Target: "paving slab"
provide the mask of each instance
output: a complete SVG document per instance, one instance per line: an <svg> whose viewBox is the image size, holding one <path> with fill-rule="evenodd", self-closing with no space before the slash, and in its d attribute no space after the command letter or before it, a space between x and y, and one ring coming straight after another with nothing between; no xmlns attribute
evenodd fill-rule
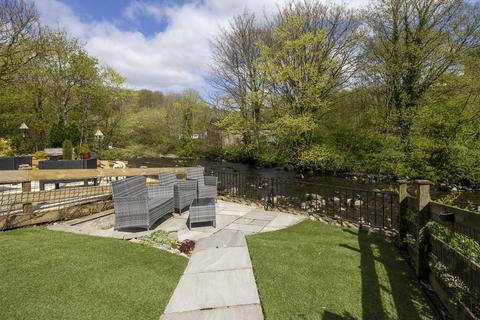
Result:
<svg viewBox="0 0 480 320"><path fill-rule="evenodd" d="M167 220L163 222L156 228L167 232L179 231L178 230L187 228L187 218L189 217L174 217L172 218Z"/></svg>
<svg viewBox="0 0 480 320"><path fill-rule="evenodd" d="M236 217L243 216L248 213L249 210L234 210L226 209L224 210L217 210L217 214L227 215L238 216Z"/></svg>
<svg viewBox="0 0 480 320"><path fill-rule="evenodd" d="M197 242L195 247L195 251L206 249L226 247L246 247L247 245L244 235L239 231L231 230L227 230L225 229L218 232L207 238L205 238Z"/></svg>
<svg viewBox="0 0 480 320"><path fill-rule="evenodd" d="M290 214L280 214L268 224L267 227L280 228L285 228L293 225L303 220L303 217L298 216Z"/></svg>
<svg viewBox="0 0 480 320"><path fill-rule="evenodd" d="M267 227L265 227L259 232L261 233L265 232L269 232L274 231L281 230L281 228L278 228L266 226Z"/></svg>
<svg viewBox="0 0 480 320"><path fill-rule="evenodd" d="M182 229L177 231L178 241L183 241L187 239L197 241L204 238L208 237L212 235L212 233L198 231L186 229Z"/></svg>
<svg viewBox="0 0 480 320"><path fill-rule="evenodd" d="M165 313L174 313L232 306L255 304L260 304L260 302L252 269L243 269L241 270L234 270L189 274L184 274L181 278L165 310Z"/></svg>
<svg viewBox="0 0 480 320"><path fill-rule="evenodd" d="M186 269L185 274L226 270L245 269L251 268L251 261L247 247L231 247L227 248L224 247L220 248L216 248L201 250L197 252L192 256Z"/></svg>
<svg viewBox="0 0 480 320"><path fill-rule="evenodd" d="M236 220L235 219L235 223L244 224L250 224L254 221L253 219L241 217Z"/></svg>
<svg viewBox="0 0 480 320"><path fill-rule="evenodd" d="M263 320L263 315L261 306L258 304L254 304L252 305L236 306L230 307L213 309L209 310L203 310L188 312L165 314L159 319L163 320L231 320L235 319L250 320Z"/></svg>
<svg viewBox="0 0 480 320"><path fill-rule="evenodd" d="M229 225L224 229L233 230L237 230L239 231L252 233L253 232L260 232L263 228L263 226L254 225L246 224L233 223Z"/></svg>
<svg viewBox="0 0 480 320"><path fill-rule="evenodd" d="M252 225L265 226L271 222L270 220L262 220L254 219L250 224Z"/></svg>
<svg viewBox="0 0 480 320"><path fill-rule="evenodd" d="M248 212L248 213L244 215L244 218L247 218L259 220L268 220L270 221L276 218L279 215L276 213L267 211L260 209L255 209Z"/></svg>

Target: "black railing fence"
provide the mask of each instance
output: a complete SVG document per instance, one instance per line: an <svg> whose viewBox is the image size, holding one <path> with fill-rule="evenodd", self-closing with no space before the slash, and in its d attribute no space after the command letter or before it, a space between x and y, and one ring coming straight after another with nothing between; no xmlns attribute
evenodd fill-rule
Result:
<svg viewBox="0 0 480 320"><path fill-rule="evenodd" d="M396 192L361 189L337 186L326 184L314 183L293 179L274 178L226 172L213 172L218 178L219 195L235 198L241 198L261 204L267 209L290 210L301 211L310 215L318 214L372 227L393 230L397 230L398 212L398 196Z"/></svg>

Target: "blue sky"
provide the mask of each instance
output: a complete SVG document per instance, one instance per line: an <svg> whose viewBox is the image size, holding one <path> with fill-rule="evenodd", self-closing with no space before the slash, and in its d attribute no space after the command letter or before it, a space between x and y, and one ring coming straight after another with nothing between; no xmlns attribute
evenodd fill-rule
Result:
<svg viewBox="0 0 480 320"><path fill-rule="evenodd" d="M274 13L286 0L33 0L38 8L42 22L52 27L64 29L71 35L80 39L90 54L98 59L101 64L111 66L127 79L126 86L132 88L145 88L167 92L178 92L190 88L200 91L204 95L208 95L210 89L207 81L211 54L209 41L219 33L220 28L226 27L233 16L248 9L261 15ZM367 0L344 1L355 7L362 6Z"/></svg>

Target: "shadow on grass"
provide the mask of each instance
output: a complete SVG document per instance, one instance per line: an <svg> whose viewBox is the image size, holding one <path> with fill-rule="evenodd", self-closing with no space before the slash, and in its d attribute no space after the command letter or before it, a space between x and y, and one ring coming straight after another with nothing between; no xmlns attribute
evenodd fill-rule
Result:
<svg viewBox="0 0 480 320"><path fill-rule="evenodd" d="M339 314L328 311L324 311L323 315L322 320L357 320L357 318L352 315L352 314L348 312L344 312L343 314Z"/></svg>
<svg viewBox="0 0 480 320"><path fill-rule="evenodd" d="M362 306L362 319L389 319L392 315L386 313L383 300L391 295L396 313L396 318L401 319L420 319L422 310L416 309L419 307L414 302L421 298L421 292L415 286L416 279L412 279L413 275L407 274L410 270L398 255L395 248L383 236L370 233L362 230L357 233L347 229L342 229L346 232L358 235L359 249L345 244L340 244L340 246L360 253L360 257ZM379 279L378 269L383 269L386 274L386 279L390 287L385 286ZM325 314L324 319L351 319L346 315L338 315L330 314Z"/></svg>

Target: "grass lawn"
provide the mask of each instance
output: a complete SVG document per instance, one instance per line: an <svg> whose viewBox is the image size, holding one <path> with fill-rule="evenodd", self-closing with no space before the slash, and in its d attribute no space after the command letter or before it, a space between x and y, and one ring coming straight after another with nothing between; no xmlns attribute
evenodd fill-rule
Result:
<svg viewBox="0 0 480 320"><path fill-rule="evenodd" d="M125 241L50 231L43 228L28 228L0 233L0 319L159 319L187 263L187 259L150 247Z"/></svg>
<svg viewBox="0 0 480 320"><path fill-rule="evenodd" d="M370 320L389 319L435 319L435 314L427 299L423 295L412 272L391 243L382 236L311 221L306 221L287 229L250 236L247 239L262 303L266 319L322 319L329 320L366 319Z"/></svg>

